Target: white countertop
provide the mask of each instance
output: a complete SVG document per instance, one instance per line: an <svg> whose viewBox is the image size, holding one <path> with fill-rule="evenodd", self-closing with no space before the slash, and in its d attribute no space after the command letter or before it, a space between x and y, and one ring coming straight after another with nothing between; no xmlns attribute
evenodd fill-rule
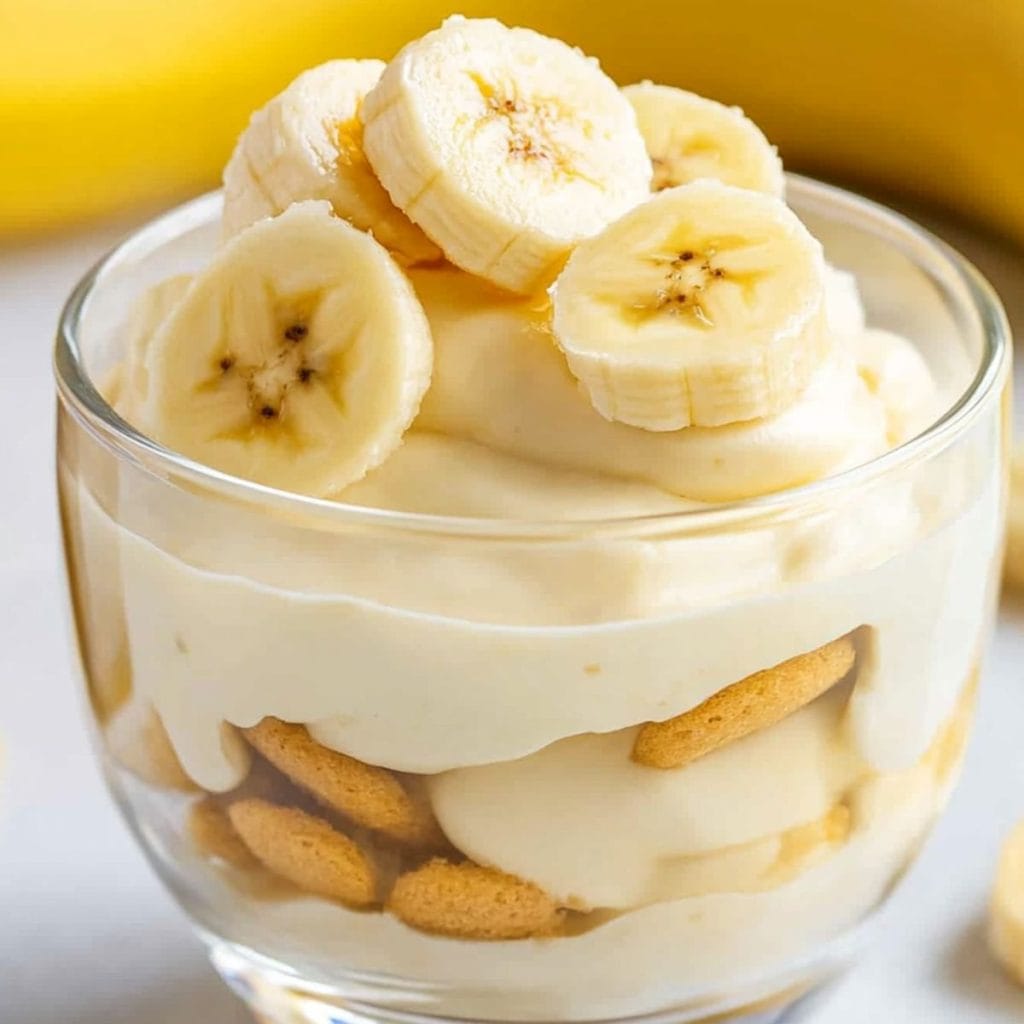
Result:
<svg viewBox="0 0 1024 1024"><path fill-rule="evenodd" d="M55 500L53 493L51 339L60 307L74 280L125 230L121 227L0 251L0 427L0 495L0 943L0 1024L244 1024L250 1019L206 964L200 945L135 848L104 790L88 747L78 682L73 673L60 572ZM1000 838L1024 810L1024 605L1004 607L985 677L978 724L962 784L922 858L885 914L886 929L866 960L841 983L810 1020L818 1024L1007 1024L1024 1020L1024 994L1005 981L986 955L982 932L987 891ZM985 249L973 254L1008 293L1024 304L1024 264Z"/></svg>

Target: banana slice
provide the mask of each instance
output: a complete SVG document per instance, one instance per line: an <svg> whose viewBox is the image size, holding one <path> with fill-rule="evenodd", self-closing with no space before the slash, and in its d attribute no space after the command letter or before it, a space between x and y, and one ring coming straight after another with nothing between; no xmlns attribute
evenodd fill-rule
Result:
<svg viewBox="0 0 1024 1024"><path fill-rule="evenodd" d="M394 201L441 246L450 261L505 288L528 294L553 278L575 242L598 231L648 195L651 167L631 106L596 63L564 43L523 28L509 28L495 20L470 20L453 16L438 29L402 49L363 103L364 147L372 167Z"/></svg>
<svg viewBox="0 0 1024 1024"><path fill-rule="evenodd" d="M326 202L308 202L294 205L276 218L260 221L225 245L193 282L152 341L147 362L149 381L142 426L161 442L212 467L271 486L322 497L357 480L393 452L414 417L432 374L432 341L426 318L409 282L381 245L335 216Z"/></svg>
<svg viewBox="0 0 1024 1024"><path fill-rule="evenodd" d="M736 107L730 107L681 89L645 81L625 88L624 93L632 105L653 166L652 192L704 178L781 197L784 193L784 179L781 159L761 130Z"/></svg>
<svg viewBox="0 0 1024 1024"><path fill-rule="evenodd" d="M294 202L311 199L329 200L335 213L361 230L369 231L404 264L439 261L441 251L393 205L371 169L362 150L362 125L358 114L364 96L377 82L386 65L379 60L335 60L306 71L254 115L238 141L224 172L224 237L233 236L257 220L279 214Z"/></svg>
<svg viewBox="0 0 1024 1024"><path fill-rule="evenodd" d="M593 405L605 418L654 431L671 431L692 425L715 426L776 414L791 405L832 351L824 308L824 262L821 247L784 203L774 197L703 180L661 192L576 249L553 288L553 327L556 340Z"/></svg>

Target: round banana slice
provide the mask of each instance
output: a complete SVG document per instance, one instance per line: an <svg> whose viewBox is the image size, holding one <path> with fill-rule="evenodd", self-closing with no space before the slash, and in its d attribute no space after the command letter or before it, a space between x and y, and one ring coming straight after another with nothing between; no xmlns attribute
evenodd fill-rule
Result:
<svg viewBox="0 0 1024 1024"><path fill-rule="evenodd" d="M645 81L625 88L623 92L632 104L653 165L652 192L704 178L781 197L785 191L781 159L761 130L736 107L730 107L681 89Z"/></svg>
<svg viewBox="0 0 1024 1024"><path fill-rule="evenodd" d="M257 220L279 214L294 202L318 198L330 202L335 213L361 230L369 231L404 264L439 261L441 251L393 205L371 169L362 150L362 125L358 114L364 96L377 82L386 65L379 60L334 60L304 72L253 116L238 141L224 172L224 237L232 236Z"/></svg>
<svg viewBox="0 0 1024 1024"><path fill-rule="evenodd" d="M158 441L216 469L271 486L317 496L328 495L357 480L397 448L430 381L433 344L426 318L409 282L384 248L370 237L333 216L327 202L308 202L294 205L276 218L260 221L226 244L192 283L151 342L148 357L148 388L142 424Z"/></svg>
<svg viewBox="0 0 1024 1024"><path fill-rule="evenodd" d="M663 191L576 249L553 288L553 327L556 341L596 410L606 418L653 431L671 431L692 425L713 426L754 419L779 412L791 405L832 351L824 308L824 262L821 247L782 200L707 180Z"/></svg>
<svg viewBox="0 0 1024 1024"><path fill-rule="evenodd" d="M596 63L564 43L523 28L509 28L495 20L470 20L453 16L439 28L405 47L390 64L363 104L364 147L372 167L394 201L439 244L450 261L505 288L528 294L553 279L574 243L596 232L648 195L651 167L631 106Z"/></svg>

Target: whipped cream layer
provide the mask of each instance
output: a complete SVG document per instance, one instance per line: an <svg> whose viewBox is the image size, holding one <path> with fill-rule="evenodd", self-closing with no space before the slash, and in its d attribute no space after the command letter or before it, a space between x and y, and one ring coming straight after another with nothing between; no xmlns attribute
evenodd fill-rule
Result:
<svg viewBox="0 0 1024 1024"><path fill-rule="evenodd" d="M612 542L606 559L598 541L563 547L452 542L390 543L386 537L344 536L305 549L282 522L255 536L226 508L224 527L236 543L221 547L215 514L205 516L202 544L186 533L177 552L157 545L128 528L107 523L124 584L126 628L135 687L156 705L187 770L204 787L225 790L238 782L246 766L224 742L222 722L248 726L268 714L310 724L318 740L366 761L406 771L429 772L519 758L566 736L615 730L685 711L731 682L865 625L873 627L875 646L851 700L851 724L860 754L881 770L913 764L950 708L979 645L999 513L995 468L988 486L956 520L918 538L923 516L902 491L881 493L810 521L745 537ZM108 515L83 494L83 516ZM842 550L829 544L838 531Z"/></svg>
<svg viewBox="0 0 1024 1024"><path fill-rule="evenodd" d="M799 401L776 417L713 428L694 427L669 433L653 433L606 420L594 410L572 376L550 333L550 310L536 299L512 298L455 270L428 270L410 275L429 317L435 343L434 373L417 422L419 428L475 441L494 449L543 463L649 483L680 496L707 502L735 500L806 483L869 460L887 448L885 409L857 374L853 355L843 348L815 377Z"/></svg>

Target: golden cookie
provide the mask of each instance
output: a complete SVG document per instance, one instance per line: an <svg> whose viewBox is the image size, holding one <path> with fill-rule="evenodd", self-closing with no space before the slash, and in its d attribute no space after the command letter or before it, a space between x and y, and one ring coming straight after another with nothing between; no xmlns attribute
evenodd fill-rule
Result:
<svg viewBox="0 0 1024 1024"><path fill-rule="evenodd" d="M847 636L745 678L719 691L697 706L667 721L643 725L637 737L632 752L633 760L645 766L665 769L678 768L746 735L775 724L822 694L846 675L855 663L856 651L852 638Z"/></svg>
<svg viewBox="0 0 1024 1024"><path fill-rule="evenodd" d="M415 799L392 773L380 767L371 766L316 743L303 725L286 723L269 717L244 732L251 744L273 765L324 805L340 813L359 825L382 833L398 841L420 846L444 845L444 838L425 801Z"/></svg>
<svg viewBox="0 0 1024 1024"><path fill-rule="evenodd" d="M551 897L534 884L505 873L469 862L456 864L437 857L421 867L397 878L387 907L406 924L424 931L452 937L483 940L508 940L551 935L560 923L563 915Z"/></svg>
<svg viewBox="0 0 1024 1024"><path fill-rule="evenodd" d="M234 802L227 808L230 822L249 850L267 868L306 891L341 902L356 909L377 903L377 873L372 862L355 842L323 820L296 808L283 807L255 798Z"/></svg>
<svg viewBox="0 0 1024 1024"><path fill-rule="evenodd" d="M195 803L190 808L186 824L186 831L195 848L203 855L220 859L238 868L253 868L259 863L234 827L222 800L208 795Z"/></svg>

